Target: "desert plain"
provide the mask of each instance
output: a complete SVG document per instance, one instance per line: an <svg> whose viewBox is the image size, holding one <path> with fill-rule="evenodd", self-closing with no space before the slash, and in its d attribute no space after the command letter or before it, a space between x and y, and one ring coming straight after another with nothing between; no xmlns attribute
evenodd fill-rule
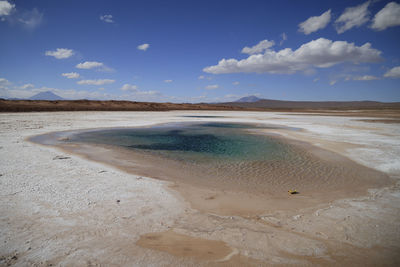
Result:
<svg viewBox="0 0 400 267"><path fill-rule="evenodd" d="M241 111L209 111L113 112L78 111L62 112L0 113L0 265L29 266L286 266L290 265L349 266L398 266L400 262L400 131L397 115L376 117L358 112L324 113ZM355 166L371 169L386 179L384 183L361 189L348 187L347 192L358 191L354 196L338 193L336 198L330 198L320 201L317 195L302 193L295 195L279 192L282 201L264 202L254 198L256 210L246 213L240 207L245 198L227 192L208 189L191 189L189 184L183 191L180 183L158 179L135 172L134 168L129 170L60 148L33 143L29 139L34 136L51 132L109 127L134 127L186 121L200 121L251 123L292 127L299 130L291 131L284 128L267 130L266 134L297 142L337 155ZM106 156L108 151L98 151ZM306 200L307 205L298 205Z"/></svg>

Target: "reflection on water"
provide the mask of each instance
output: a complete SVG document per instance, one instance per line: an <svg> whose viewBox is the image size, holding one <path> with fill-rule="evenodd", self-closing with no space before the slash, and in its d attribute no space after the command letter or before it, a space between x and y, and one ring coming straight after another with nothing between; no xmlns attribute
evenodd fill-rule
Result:
<svg viewBox="0 0 400 267"><path fill-rule="evenodd" d="M229 123L203 123L199 124L172 126L156 127L144 129L119 129L95 131L77 134L70 139L71 142L84 142L113 145L154 154L173 159L196 161L203 161L207 158L217 160L255 161L274 160L284 160L288 155L289 151L288 146L278 142L268 137L251 134L243 130L257 127L252 125Z"/></svg>

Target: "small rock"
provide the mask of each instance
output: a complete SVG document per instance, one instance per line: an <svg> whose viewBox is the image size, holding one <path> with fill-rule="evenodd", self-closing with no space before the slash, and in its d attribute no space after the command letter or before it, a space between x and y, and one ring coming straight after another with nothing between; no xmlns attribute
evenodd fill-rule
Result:
<svg viewBox="0 0 400 267"><path fill-rule="evenodd" d="M108 171L103 170L101 171L98 172L100 173L104 173Z"/></svg>
<svg viewBox="0 0 400 267"><path fill-rule="evenodd" d="M120 203L120 200L116 200L117 203Z"/></svg>
<svg viewBox="0 0 400 267"><path fill-rule="evenodd" d="M53 160L57 160L70 159L70 157L64 156L57 156L53 158Z"/></svg>

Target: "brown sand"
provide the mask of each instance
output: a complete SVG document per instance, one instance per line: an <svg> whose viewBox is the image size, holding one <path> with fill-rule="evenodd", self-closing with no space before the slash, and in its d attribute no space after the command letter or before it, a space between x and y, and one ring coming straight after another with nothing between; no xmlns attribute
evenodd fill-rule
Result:
<svg viewBox="0 0 400 267"><path fill-rule="evenodd" d="M89 159L117 167L130 173L173 182L169 187L180 194L194 208L203 212L223 215L254 216L279 210L294 211L299 209L313 207L339 199L362 196L366 194L368 189L386 186L392 183L388 176L375 170L367 168L333 152L316 147L303 142L279 138L279 142L286 142L301 155L300 166L292 167L284 162L273 162L263 168L269 170L263 176L254 177L253 170L261 167L252 165L248 166L244 164L237 169L230 166L220 169L216 169L211 166L198 166L188 163L159 157L126 149L106 145L78 144L58 142L57 145L70 153L75 153ZM290 189L296 189L301 193L294 195L287 194ZM55 138L51 133L48 138Z"/></svg>
<svg viewBox="0 0 400 267"><path fill-rule="evenodd" d="M188 236L171 231L167 231L165 232L144 234L137 242L137 244L143 247L164 251L179 257L188 257L203 260L211 261L226 260L235 253L231 248L221 241L210 240Z"/></svg>

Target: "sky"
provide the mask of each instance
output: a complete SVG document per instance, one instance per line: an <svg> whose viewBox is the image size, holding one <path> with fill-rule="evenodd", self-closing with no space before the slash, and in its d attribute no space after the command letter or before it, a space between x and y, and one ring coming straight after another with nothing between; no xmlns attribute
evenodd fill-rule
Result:
<svg viewBox="0 0 400 267"><path fill-rule="evenodd" d="M66 99L106 99L163 102L219 102L232 101L244 96L255 95L261 98L287 100L334 101L367 100L392 102L400 100L400 1L306 1L289 0L267 1L223 1L168 1L34 0L0 0L0 98L28 98L39 92L50 91Z"/></svg>

